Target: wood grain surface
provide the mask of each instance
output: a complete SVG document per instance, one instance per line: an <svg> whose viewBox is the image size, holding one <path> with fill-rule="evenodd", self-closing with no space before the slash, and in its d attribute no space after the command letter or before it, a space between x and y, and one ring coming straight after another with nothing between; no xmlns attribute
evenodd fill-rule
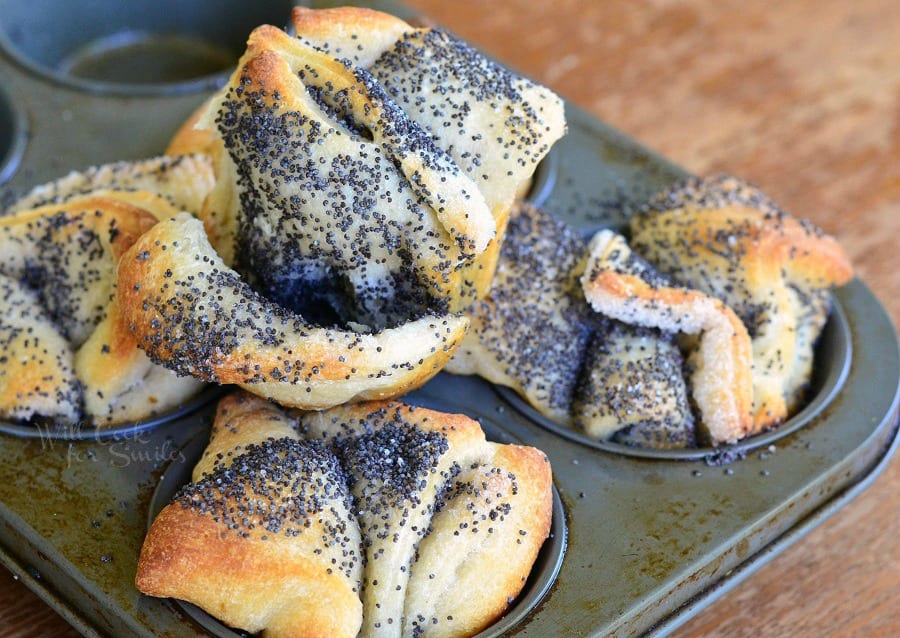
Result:
<svg viewBox="0 0 900 638"><path fill-rule="evenodd" d="M900 266L896 258L900 228L900 3L887 0L724 1L720 0L561 0L479 1L408 0L435 20L697 174L724 170L754 182L795 215L810 218L845 244L861 277L887 306L896 326L900 321ZM894 458L884 473L861 496L677 631L676 636L900 636L900 459ZM72 636L76 633L9 574L0 569L0 636Z"/></svg>

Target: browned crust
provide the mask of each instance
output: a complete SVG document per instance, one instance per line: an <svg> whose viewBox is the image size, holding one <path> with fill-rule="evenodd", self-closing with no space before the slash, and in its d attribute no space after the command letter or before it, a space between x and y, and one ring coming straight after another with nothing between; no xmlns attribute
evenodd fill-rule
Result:
<svg viewBox="0 0 900 638"><path fill-rule="evenodd" d="M832 236L816 232L807 224L787 215L777 216L740 204L734 204L718 208L703 208L682 207L655 214L652 224L662 226L672 223L672 229L678 229L677 235L684 240L692 253L711 253L723 231L735 238L729 242L730 252L740 256L740 262L751 286L768 286L785 276L789 280L812 288L824 288L846 284L853 276L853 267L845 250Z"/></svg>
<svg viewBox="0 0 900 638"><path fill-rule="evenodd" d="M217 350L214 360L204 361L204 368L212 371L212 376L197 367L188 372L199 378L224 384L235 383L250 391L293 407L321 409L349 401L393 397L419 386L435 375L449 359L464 337L469 320L448 315L442 318L426 318L372 335L306 326L304 335L285 343L273 345L243 338L230 350ZM126 321L144 349L163 363L176 367L182 364L171 349L173 341L166 338L179 328L168 324L166 318L145 302L150 294L160 305L173 298L176 290L168 284L179 279L179 273L189 277L201 254L207 271L231 272L216 255L197 222L189 221L184 216L158 224L138 241L120 262L117 295ZM286 356L294 363L291 378L276 373L285 363ZM180 240L182 245L194 243L187 253L177 247Z"/></svg>
<svg viewBox="0 0 900 638"><path fill-rule="evenodd" d="M292 21L298 34L330 35L350 27L355 31L381 31L412 30L411 26L399 18L387 13L361 7L340 7L325 9L312 9L299 6L293 8L292 15Z"/></svg>
<svg viewBox="0 0 900 638"><path fill-rule="evenodd" d="M363 34L369 57L374 57L397 41L403 33L415 30L410 25L398 18L389 14L365 8L349 7L315 10L302 7L295 7L291 16L298 37L306 37L318 42L327 42L332 50L338 48L343 50L334 52L340 57L346 57L357 54L356 46L359 42L353 39L353 35Z"/></svg>
<svg viewBox="0 0 900 638"><path fill-rule="evenodd" d="M326 567L309 558L313 550L298 553L289 549L290 540L273 535L264 540L222 533L224 528L210 516L199 515L175 502L164 509L154 521L143 544L138 562L135 584L140 591L151 596L176 598L197 604L228 625L255 632L265 628L279 636L355 636L353 616L361 616L359 599L345 580L335 574L326 574ZM252 627L241 621L249 617L258 620Z"/></svg>
<svg viewBox="0 0 900 638"><path fill-rule="evenodd" d="M701 422L715 443L732 443L760 430L766 424L754 423L752 364L752 347L746 328L731 308L720 301L696 290L663 286L652 286L637 275L618 272L610 256L616 248L620 253L630 252L623 239L603 230L594 240L590 259L582 284L587 301L598 311L625 322L692 334L701 333L700 345L695 353L695 362L698 368L693 377L693 395L701 415ZM598 242L604 234L611 239Z"/></svg>
<svg viewBox="0 0 900 638"><path fill-rule="evenodd" d="M322 534L315 528L292 538L269 534L264 541L259 526L243 536L229 532L212 517L175 502L162 510L151 526L139 556L135 585L145 594L191 601L231 626L275 636L354 636L362 621L362 603L350 580L327 572L328 563L315 551ZM451 512L442 532L470 545L472 552L446 557L450 574L455 574L455 565L481 565L492 574L489 592L472 586L472 577L484 580L481 569L458 581L436 601L441 614L458 615L463 622L438 629L438 635L472 635L496 620L523 588L541 546L549 534L552 518L552 476L547 456L532 447L486 443L480 424L464 415L443 413L397 402L371 402L305 415L328 426L371 417L391 422L398 417L420 429L443 432L457 449L466 450L458 459L479 474L489 469L474 492L466 492L456 509L493 507L494 500L512 503L512 508L493 523L499 534L453 535L458 522ZM291 421L285 412L259 398L239 391L219 401L212 438L231 437L230 443L217 446L215 454L230 458L267 433L273 421Z"/></svg>
<svg viewBox="0 0 900 638"><path fill-rule="evenodd" d="M269 439L289 438L298 439L295 420L286 415L284 411L274 404L262 398L245 391L235 391L224 397L218 403L208 445L193 471L192 480L197 481L217 468L229 466L234 456L252 444L257 444Z"/></svg>
<svg viewBox="0 0 900 638"><path fill-rule="evenodd" d="M171 139L165 151L165 155L188 155L198 153L214 156L221 144L210 129L200 129L196 128L199 118L207 109L209 104L214 98L210 97L196 109L190 115L182 124Z"/></svg>
<svg viewBox="0 0 900 638"><path fill-rule="evenodd" d="M123 198L116 198L111 196L87 195L72 199L62 204L54 204L28 210L21 213L0 219L0 227L26 226L40 218L65 213L66 229L75 234L86 228L96 231L101 240L107 242L116 260L145 232L157 222L157 217L147 210L130 203ZM110 233L113 228L119 232Z"/></svg>

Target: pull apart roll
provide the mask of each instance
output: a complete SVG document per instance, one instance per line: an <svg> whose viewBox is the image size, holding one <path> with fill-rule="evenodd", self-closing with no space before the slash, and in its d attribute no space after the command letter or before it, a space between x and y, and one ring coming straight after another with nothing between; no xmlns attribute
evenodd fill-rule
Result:
<svg viewBox="0 0 900 638"><path fill-rule="evenodd" d="M141 550L135 582L138 589L148 595L178 598L198 605L228 625L272 638L280 636L313 636L356 637L362 621L362 606L358 593L362 572L361 535L355 520L347 473L331 450L320 441L302 441L294 420L260 398L228 396L219 403L208 452L196 468L194 481L183 488L153 522Z"/></svg>
<svg viewBox="0 0 900 638"><path fill-rule="evenodd" d="M355 400L394 397L418 386L437 373L461 341L468 325L467 318L454 316L428 316L376 333L313 326L299 315L256 292L214 252L200 221L183 214L158 224L139 239L119 263L117 296L125 324L132 330L139 345L153 361L181 374L220 384L235 384L287 406L320 409Z"/></svg>
<svg viewBox="0 0 900 638"><path fill-rule="evenodd" d="M126 193L150 193L163 197L178 211L186 211L199 216L204 201L214 185L213 163L208 155L201 153L188 153L180 156L162 156L143 160L118 162L89 168L83 171L74 171L64 177L36 187L14 203L4 214L7 215L50 204L57 204L73 197L93 193L99 190L116 191L119 198L127 197ZM140 202L132 202L139 206Z"/></svg>
<svg viewBox="0 0 900 638"><path fill-rule="evenodd" d="M141 552L136 579L137 588L150 595L176 597L193 602L232 626L274 638L282 636L472 636L498 618L522 589L540 548L549 533L552 512L551 471L545 456L533 448L487 442L478 423L461 415L450 415L399 403L375 402L294 416L249 394L239 393L221 400L208 449L194 473L194 482L185 487L153 522Z"/></svg>
<svg viewBox="0 0 900 638"><path fill-rule="evenodd" d="M159 219L179 213L168 197L144 190L120 190L95 187L112 185L109 179L92 180L95 176L136 169L133 165L121 165L117 168L101 167L40 188L12 207L0 221L0 272L3 278L3 298L0 307L0 332L5 364L0 375L0 417L18 420L47 419L58 423L106 425L139 419L177 405L199 389L201 383L180 381L170 371L156 366L138 349L130 332L120 322L121 313L115 299L116 265L122 254ZM180 181L179 169L173 166L166 179ZM49 202L34 208L30 205L38 201ZM189 158L178 164L189 166ZM90 192L81 195L82 186Z"/></svg>
<svg viewBox="0 0 900 638"><path fill-rule="evenodd" d="M564 130L561 101L550 92L511 75L443 32L415 29L387 15L362 10L310 11L295 11L296 39L273 27L256 28L230 82L201 115L197 126L211 130L212 140L182 132L171 147L182 152L190 148L209 151L216 160L217 184L204 206L204 219L217 252L263 294L303 314L327 306L339 322L385 328L428 313L459 312L488 286L506 217L517 188ZM336 42L356 38L371 55L362 61L336 51L328 44L337 32ZM416 100L408 93L416 82ZM428 50L416 44L428 39Z"/></svg>
<svg viewBox="0 0 900 638"><path fill-rule="evenodd" d="M718 175L706 178L692 178L677 184L659 195L633 217L631 224L632 246L659 269L682 284L720 299L735 311L752 338L753 426L755 432L780 423L802 404L811 375L814 345L826 321L829 307L828 289L848 282L854 274L848 257L838 242L811 223L791 217L758 189L732 176Z"/></svg>

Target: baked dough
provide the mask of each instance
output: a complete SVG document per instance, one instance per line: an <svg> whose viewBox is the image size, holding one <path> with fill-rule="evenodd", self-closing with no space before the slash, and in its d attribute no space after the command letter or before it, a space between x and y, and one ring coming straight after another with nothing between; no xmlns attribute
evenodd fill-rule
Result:
<svg viewBox="0 0 900 638"><path fill-rule="evenodd" d="M587 305L580 290L579 278L584 266L586 243L576 232L530 204L520 203L512 213L490 294L469 308L472 324L465 340L445 369L454 374L476 374L493 383L512 388L547 417L566 424L569 420L572 396L582 368L586 350L596 324L594 314Z"/></svg>
<svg viewBox="0 0 900 638"><path fill-rule="evenodd" d="M281 636L315 636L356 637L362 621L362 607L358 594L362 571L360 530L354 519L347 474L332 451L320 441L302 441L286 417L276 432L268 416L272 410L263 400L242 393L221 400L210 445L223 456L212 469L184 487L154 521L142 546L136 574L136 587L145 594L178 598L196 604L230 626L273 638ZM228 434L225 445L217 439Z"/></svg>
<svg viewBox="0 0 900 638"><path fill-rule="evenodd" d="M681 354L668 334L622 323L592 311L585 300L580 281L587 257L587 241L575 231L529 203L519 203L513 210L494 280L487 297L471 306L472 326L464 342L445 369L454 374L476 374L492 382L512 388L542 414L559 423L568 424L598 439L612 438L626 444L650 447L686 447L694 442L694 426L683 376Z"/></svg>
<svg viewBox="0 0 900 638"><path fill-rule="evenodd" d="M585 297L595 310L626 323L700 336L698 343L689 356L691 394L699 413L699 426L714 444L733 443L755 432L752 410L751 344L746 329L734 312L719 300L692 289L668 286L646 261L632 251L623 237L609 230L604 230L597 233L591 241L589 258L582 280Z"/></svg>
<svg viewBox="0 0 900 638"><path fill-rule="evenodd" d="M486 288L494 267L479 260L497 251L496 228L503 226L517 186L530 177L534 167L564 130L561 101L551 93L513 76L441 31L418 31L394 18L366 10L310 11L295 11L296 39L273 27L260 27L252 34L246 52L230 82L201 118L198 126L214 129L222 147L199 139L175 146L211 149L217 163L217 185L206 204L203 216L217 251L264 295L311 318L322 307L330 308L318 321L363 324L376 329L396 325L429 312L457 312ZM328 46L350 38L380 51L371 65L336 57ZM408 91L415 80L420 101L409 103ZM442 129L453 124L452 138Z"/></svg>
<svg viewBox="0 0 900 638"><path fill-rule="evenodd" d="M116 261L131 244L160 218L178 213L167 199L146 191L96 190L86 195L68 194L57 203L19 210L21 205L14 206L10 215L0 218L0 272L4 277L4 294L0 306L0 344L6 361L0 417L24 421L38 417L73 425L87 421L100 425L136 420L176 405L199 389L199 383L179 381L174 374L153 365L136 347L133 337L118 321L119 312L114 299Z"/></svg>
<svg viewBox="0 0 900 638"><path fill-rule="evenodd" d="M809 222L792 218L758 189L732 176L717 175L706 178L692 178L677 184L655 198L633 218L630 224L633 248L681 284L721 299L739 315L752 338L754 430L762 429L780 423L801 405L811 375L814 345L828 314L828 288L848 282L853 274L849 259L837 241Z"/></svg>
<svg viewBox="0 0 900 638"><path fill-rule="evenodd" d="M163 156L133 161L123 161L91 167L83 171L74 171L59 179L36 187L15 202L4 214L7 215L50 204L60 203L73 197L92 193L101 190L110 190L130 192L145 192L164 197L177 211L187 211L199 216L204 200L215 183L211 157L202 153L192 153L176 157Z"/></svg>
<svg viewBox="0 0 900 638"><path fill-rule="evenodd" d="M552 514L551 473L546 457L534 448L486 442L478 423L461 415L451 415L397 403L375 402L298 415L297 429L290 415L253 396L240 392L221 401L208 452L201 462L205 473L181 491L153 522L141 552L136 580L139 590L155 596L173 596L196 603L231 626L270 636L471 636L498 618L521 590L549 530Z"/></svg>
<svg viewBox="0 0 900 638"><path fill-rule="evenodd" d="M315 326L251 289L234 270L227 267L211 246L200 221L184 213L155 226L135 243L119 263L117 296L123 318L136 337L139 346L154 361L178 373L221 384L234 384L288 406L318 409L357 400L393 397L417 387L437 373L463 338L469 320L455 316L428 316L376 333Z"/></svg>
<svg viewBox="0 0 900 638"><path fill-rule="evenodd" d="M477 185L494 216L498 235L464 272L469 302L486 294L494 272L511 207L554 142L565 133L564 105L552 91L518 76L481 55L478 51L441 28L415 29L397 17L363 8L346 7L316 11L297 6L292 16L296 35L340 59L347 59L371 72L408 116L423 127ZM467 301L462 299L456 308L461 309Z"/></svg>
<svg viewBox="0 0 900 638"><path fill-rule="evenodd" d="M597 439L609 439L617 443L639 448L672 449L688 448L696 446L695 421L690 407L682 354L672 334L608 319L594 334L586 349L586 356L578 382L574 390L570 412L573 427Z"/></svg>

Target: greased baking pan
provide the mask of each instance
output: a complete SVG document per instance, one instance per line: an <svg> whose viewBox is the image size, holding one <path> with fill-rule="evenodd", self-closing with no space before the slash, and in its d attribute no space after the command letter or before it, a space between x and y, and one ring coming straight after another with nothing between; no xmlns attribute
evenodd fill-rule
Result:
<svg viewBox="0 0 900 638"><path fill-rule="evenodd" d="M410 397L411 402L466 413L483 421L490 437L522 441L545 450L553 463L560 515L536 576L510 617L485 633L527 636L663 633L684 620L823 519L870 482L896 448L900 360L895 329L866 285L856 280L834 293L836 308L817 351L816 396L807 409L780 429L725 452L647 453L587 441L544 420L508 392L474 378L441 375ZM0 542L3 562L85 635L189 636L208 633L180 604L140 596L132 584L136 561L151 509L190 464L208 431L215 393L199 400L192 411L143 429L121 428L114 436L73 439L7 426L0 435ZM0 0L0 204L37 184L92 164L158 155L174 131L223 76L215 73L201 77L125 78L112 82L74 77L72 69L88 75L103 67L104 48L147 44L141 34L118 38L86 28L94 22L125 25L124 4L108 0L83 3L69 15L41 16L42 3ZM568 106L569 131L541 167L531 196L558 217L586 231L622 224L628 210L684 172L576 108ZM240 42L257 22L286 23L289 2L267 2L264 10L250 10L251 3L207 0L181 15L178 1L150 3L140 9L142 22L159 29L179 27L205 44L187 43L189 57L204 57L196 72L210 70L219 56L240 54ZM92 41L65 41L78 53L59 71L47 70L72 52L63 46L39 54L22 47L34 29L50 30L55 23ZM382 1L373 5L409 18L410 11L399 5ZM218 18L212 22L199 19L202 4ZM102 11L107 20L91 20L91 11Z"/></svg>

